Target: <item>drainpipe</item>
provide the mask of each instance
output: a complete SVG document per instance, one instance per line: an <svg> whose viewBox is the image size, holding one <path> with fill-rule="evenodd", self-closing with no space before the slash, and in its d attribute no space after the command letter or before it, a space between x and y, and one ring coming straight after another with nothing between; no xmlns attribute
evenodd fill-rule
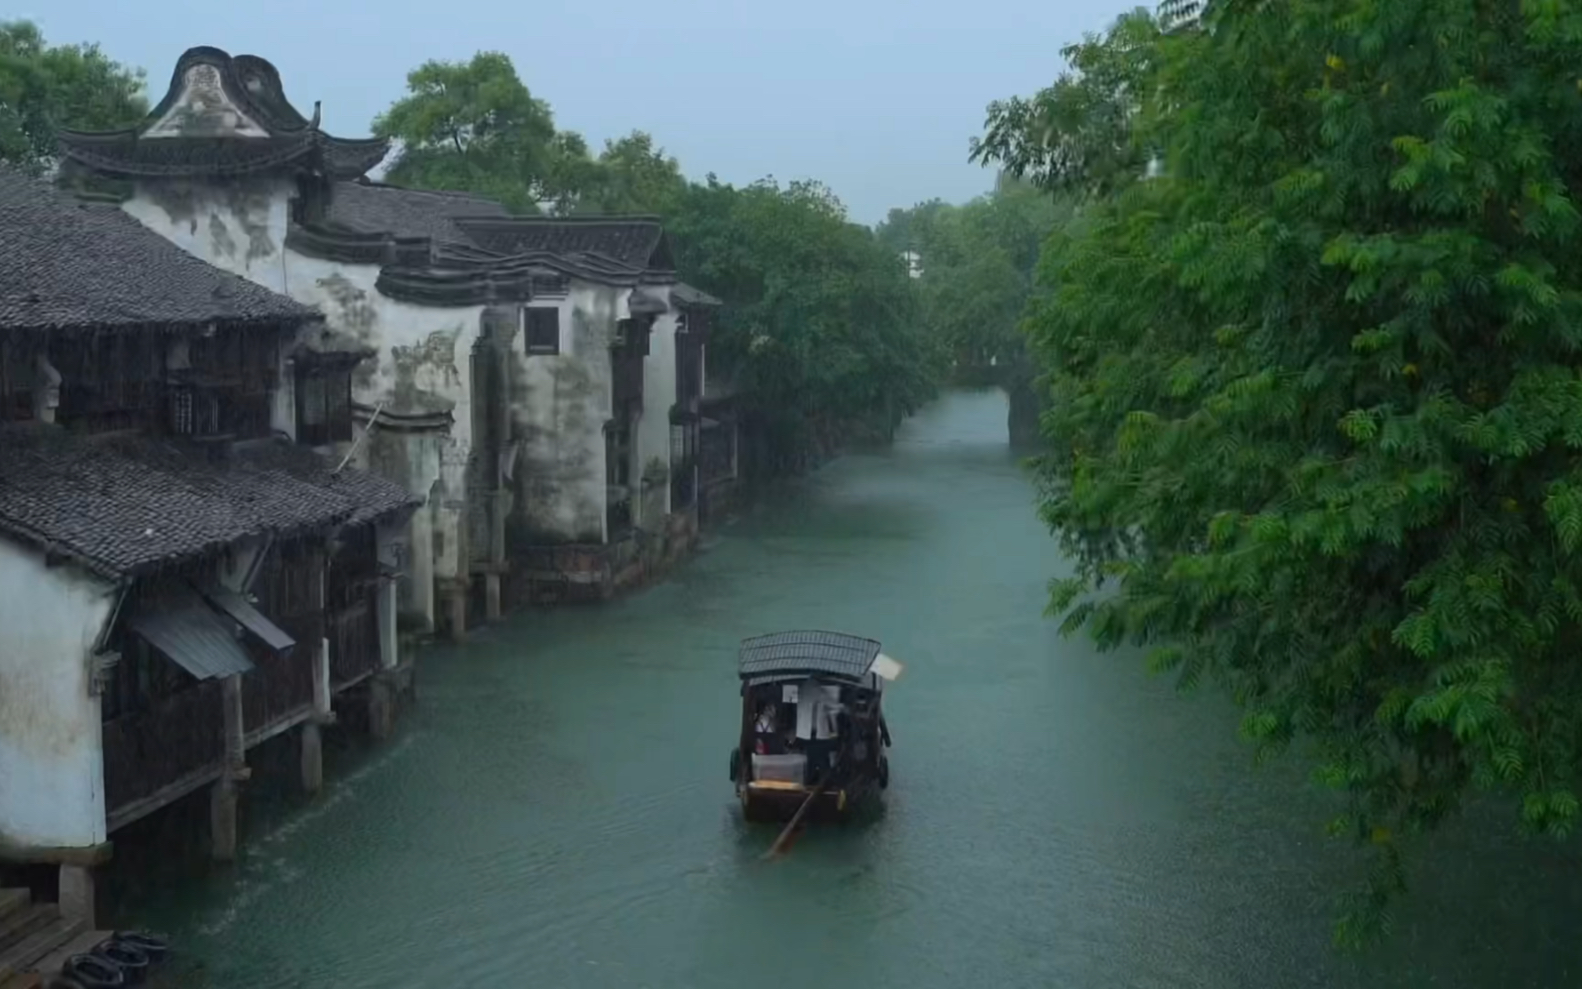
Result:
<svg viewBox="0 0 1582 989"><path fill-rule="evenodd" d="M337 474L346 467L358 449L362 442L374 430L386 401L381 401L376 408L369 421L363 433L356 439L339 465L331 473Z"/></svg>

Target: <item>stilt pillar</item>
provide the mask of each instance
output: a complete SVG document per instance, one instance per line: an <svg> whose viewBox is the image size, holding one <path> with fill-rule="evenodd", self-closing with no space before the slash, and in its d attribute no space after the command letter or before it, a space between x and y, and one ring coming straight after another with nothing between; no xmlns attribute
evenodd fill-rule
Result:
<svg viewBox="0 0 1582 989"><path fill-rule="evenodd" d="M458 580L450 583L445 592L445 604L447 613L448 637L452 642L463 642L466 638L467 614L467 586L465 581Z"/></svg>
<svg viewBox="0 0 1582 989"><path fill-rule="evenodd" d="M368 701L369 705L368 720L370 733L375 739L382 740L388 738L393 731L395 718L396 696L395 685L389 674L382 672L372 677L368 682Z"/></svg>
<svg viewBox="0 0 1582 989"><path fill-rule="evenodd" d="M95 877L91 866L62 863L59 867L58 904L62 916L68 919L81 921L91 929L96 927Z"/></svg>
<svg viewBox="0 0 1582 989"><path fill-rule="evenodd" d="M485 596L486 620L490 622L498 621L502 616L501 583L501 575L495 571L485 574Z"/></svg>
<svg viewBox="0 0 1582 989"><path fill-rule="evenodd" d="M300 769L302 786L305 793L316 794L321 791L323 784L323 745L321 724L316 720L309 720L301 725L299 741L300 747Z"/></svg>
<svg viewBox="0 0 1582 989"><path fill-rule="evenodd" d="M234 861L238 848L238 812L239 802L236 784L225 776L214 784L211 791L210 822L210 844L211 856L215 861L224 862Z"/></svg>

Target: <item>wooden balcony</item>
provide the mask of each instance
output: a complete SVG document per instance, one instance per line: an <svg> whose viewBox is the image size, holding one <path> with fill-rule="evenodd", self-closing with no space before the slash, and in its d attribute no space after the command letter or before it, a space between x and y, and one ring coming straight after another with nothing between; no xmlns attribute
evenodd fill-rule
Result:
<svg viewBox="0 0 1582 989"><path fill-rule="evenodd" d="M103 724L105 804L111 828L140 816L143 805L150 811L177 797L183 784L201 785L209 774L218 774L225 758L224 717L219 680L201 681L146 708L114 718Z"/></svg>
<svg viewBox="0 0 1582 989"><path fill-rule="evenodd" d="M380 668L381 658L376 601L373 594L365 594L330 615L328 623L330 678L332 691L339 690L367 678Z"/></svg>

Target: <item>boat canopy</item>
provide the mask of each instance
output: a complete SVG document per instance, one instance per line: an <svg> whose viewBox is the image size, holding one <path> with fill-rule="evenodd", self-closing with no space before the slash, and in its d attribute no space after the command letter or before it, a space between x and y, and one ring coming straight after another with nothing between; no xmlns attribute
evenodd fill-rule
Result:
<svg viewBox="0 0 1582 989"><path fill-rule="evenodd" d="M872 686L874 661L880 656L881 644L875 640L837 632L815 630L779 631L742 640L739 656L739 675L744 682L761 683L790 678L812 677Z"/></svg>

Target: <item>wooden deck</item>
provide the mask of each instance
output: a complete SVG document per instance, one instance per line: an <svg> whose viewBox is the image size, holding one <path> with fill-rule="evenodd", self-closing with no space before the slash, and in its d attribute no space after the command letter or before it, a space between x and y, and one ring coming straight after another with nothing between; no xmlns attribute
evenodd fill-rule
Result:
<svg viewBox="0 0 1582 989"><path fill-rule="evenodd" d="M34 903L27 889L0 888L0 989L34 989L59 972L59 963L52 969L44 967L46 960L92 933L85 922L61 916L57 903ZM61 961L70 955L62 954Z"/></svg>
<svg viewBox="0 0 1582 989"><path fill-rule="evenodd" d="M88 952L114 935L111 931L91 929L86 922L64 918L55 903L34 903L29 890L20 888L0 888L0 989L44 989L51 980L61 975L63 966L71 956ZM158 974L151 972L142 989L151 989L159 984Z"/></svg>

